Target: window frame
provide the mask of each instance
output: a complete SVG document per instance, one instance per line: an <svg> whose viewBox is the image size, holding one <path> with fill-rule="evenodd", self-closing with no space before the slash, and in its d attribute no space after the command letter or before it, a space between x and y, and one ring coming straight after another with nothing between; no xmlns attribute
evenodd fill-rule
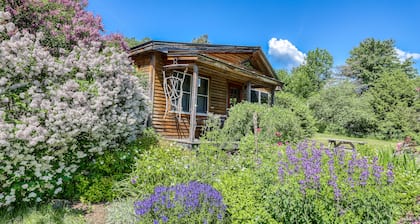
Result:
<svg viewBox="0 0 420 224"><path fill-rule="evenodd" d="M265 104L270 104L270 100L271 94L269 92L263 91L256 89L251 89L251 94L250 92L251 96L252 96L252 91L256 92L257 94L257 101L252 101L252 97L250 99L251 104L252 103ZM261 95L262 93L267 94L267 101L266 103L262 103L261 100Z"/></svg>
<svg viewBox="0 0 420 224"><path fill-rule="evenodd" d="M207 93L206 95L198 93L198 84L197 87L197 98L198 100L198 97L205 97L207 105L206 104L206 109L205 113L199 112L196 113L197 115L202 116L207 116L209 112L209 104L210 94L209 96L210 88L210 78L199 76L197 82L199 79L203 79L207 80ZM189 104L188 111L184 111L184 108L181 108L181 114L191 114L190 107L191 109L192 90L192 79L193 79L191 74L186 73L185 76L189 76L190 78L189 91L183 90L183 94L182 98L184 98L184 94L187 94L189 99ZM177 73L177 75L181 74L182 76L183 72L175 70L174 73ZM171 107L171 112L175 112L176 111L172 108ZM197 102L197 104L196 109L198 106L198 101ZM181 101L181 105L182 107L182 103ZM180 87L183 88L183 86Z"/></svg>

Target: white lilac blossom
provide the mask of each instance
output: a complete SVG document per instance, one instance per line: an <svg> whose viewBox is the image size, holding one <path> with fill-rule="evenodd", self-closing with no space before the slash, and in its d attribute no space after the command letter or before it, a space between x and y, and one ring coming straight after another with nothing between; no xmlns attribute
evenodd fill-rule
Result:
<svg viewBox="0 0 420 224"><path fill-rule="evenodd" d="M61 187L64 177L70 177L76 172L83 158L101 154L106 150L122 148L125 144L135 139L143 131L148 113L147 100L136 77L132 75L133 69L126 53L111 47L102 47L101 43L86 44L81 42L70 51L58 57L54 56L40 44L43 34L32 35L25 31L17 31L5 39L11 29L16 29L15 25L8 22L10 15L0 11L0 33L0 184L0 207L9 205L18 201L39 201L49 196L46 189L54 189L54 195L62 191ZM13 187L16 183L23 185L17 192ZM8 178L13 174L15 178Z"/></svg>

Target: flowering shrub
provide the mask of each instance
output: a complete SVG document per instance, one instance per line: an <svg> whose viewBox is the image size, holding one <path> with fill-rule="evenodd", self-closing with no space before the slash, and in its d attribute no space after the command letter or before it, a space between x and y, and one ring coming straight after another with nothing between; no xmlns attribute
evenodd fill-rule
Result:
<svg viewBox="0 0 420 224"><path fill-rule="evenodd" d="M19 30L10 20L11 16L9 12L0 12L0 72L0 206L7 206L15 202L41 201L62 191L62 184L69 179L78 169L80 162L89 161L97 154L102 154L105 150L118 149L137 138L144 128L144 122L148 113L145 97L138 85L138 79L131 75L133 71L127 54L116 48L103 46L99 41L86 44L80 42L69 52L57 57L53 56L41 43L44 39L42 33L31 34L24 30Z"/></svg>
<svg viewBox="0 0 420 224"><path fill-rule="evenodd" d="M23 29L32 34L39 32L43 32L45 37L40 41L42 45L47 47L55 55L59 53L59 49L71 49L81 41L85 44L93 42L103 42L107 41L116 42L125 49L129 49L128 48L122 36L117 34L113 34L106 36L100 35L104 30L100 16L94 16L91 12L84 10L88 4L88 0L50 0L46 1L40 0L17 0L13 1L5 1L4 10L11 15L11 22L21 29Z"/></svg>
<svg viewBox="0 0 420 224"><path fill-rule="evenodd" d="M145 199L134 203L135 213L143 223L204 223L224 223L226 207L223 202L222 196L219 192L209 185L193 181L186 184L181 184L170 187L156 187L154 193Z"/></svg>
<svg viewBox="0 0 420 224"><path fill-rule="evenodd" d="M286 222L301 221L333 223L364 223L370 221L375 223L382 222L391 222L397 211L396 206L392 200L392 196L395 196L393 183L394 179L393 167L391 163L386 167L380 166L376 156L371 161L366 157L360 157L356 151L348 152L343 149L337 148L333 150L308 144L308 142L299 143L296 149L287 146L285 152L279 152L280 159L278 170L280 185L277 191L271 199L273 213L277 221Z"/></svg>

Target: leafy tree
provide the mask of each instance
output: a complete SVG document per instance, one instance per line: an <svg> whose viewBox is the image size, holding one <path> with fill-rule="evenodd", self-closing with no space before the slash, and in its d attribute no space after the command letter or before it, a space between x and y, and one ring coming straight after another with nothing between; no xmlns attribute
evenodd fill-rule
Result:
<svg viewBox="0 0 420 224"><path fill-rule="evenodd" d="M285 89L290 92L300 97L307 98L314 93L319 91L323 86L325 84L326 80L330 78L332 73L333 58L327 50L318 48L312 51L309 51L304 64L294 69L290 78L288 81L288 85Z"/></svg>
<svg viewBox="0 0 420 224"><path fill-rule="evenodd" d="M309 99L309 105L317 121L318 129L322 132L330 132L338 134L343 134L357 136L365 136L375 132L376 124L375 116L371 108L367 97L360 97L356 92L356 87L353 83L345 82L338 85L329 87L322 90L319 94L314 96Z"/></svg>
<svg viewBox="0 0 420 224"><path fill-rule="evenodd" d="M402 62L398 58L395 48L395 40L384 40L384 41L368 38L361 42L359 46L351 50L350 56L346 61L346 65L342 69L342 73L347 76L358 79L364 84L369 84L369 85L379 78L383 73L401 69L408 77L414 77L416 71L413 67L413 62L410 58Z"/></svg>
<svg viewBox="0 0 420 224"><path fill-rule="evenodd" d="M141 40L138 40L134 37L130 37L132 38L125 38L125 42L126 42L129 48L135 47L141 44L146 42L151 41L151 38L147 37L145 37Z"/></svg>
<svg viewBox="0 0 420 224"><path fill-rule="evenodd" d="M192 42L192 43L203 44L210 44L209 40L208 39L208 35L206 34L204 34L198 37L193 39Z"/></svg>
<svg viewBox="0 0 420 224"><path fill-rule="evenodd" d="M413 131L416 132L413 128L412 123L417 123L415 116L416 111L415 107L416 99L416 90L415 83L410 79L407 76L403 71L398 70L393 72L386 72L374 82L366 94L370 95L370 103L378 121L380 137L388 139L402 138L407 134Z"/></svg>

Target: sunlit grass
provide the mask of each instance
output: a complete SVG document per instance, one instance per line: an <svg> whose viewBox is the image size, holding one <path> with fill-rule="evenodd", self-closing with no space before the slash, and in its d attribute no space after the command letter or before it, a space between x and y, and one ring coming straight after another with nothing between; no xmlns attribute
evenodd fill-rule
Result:
<svg viewBox="0 0 420 224"><path fill-rule="evenodd" d="M380 147L395 147L395 146L397 142L395 141L388 141L370 138L365 138L347 137L347 136L331 134L317 133L312 138L312 140L315 140L326 145L328 145L328 139L341 139L352 140L361 142L365 142L367 145L375 147L375 148Z"/></svg>
<svg viewBox="0 0 420 224"><path fill-rule="evenodd" d="M4 210L0 210L0 224L82 224L86 223L82 211L69 208L54 208L50 205L43 205L36 207L18 207L11 211Z"/></svg>

